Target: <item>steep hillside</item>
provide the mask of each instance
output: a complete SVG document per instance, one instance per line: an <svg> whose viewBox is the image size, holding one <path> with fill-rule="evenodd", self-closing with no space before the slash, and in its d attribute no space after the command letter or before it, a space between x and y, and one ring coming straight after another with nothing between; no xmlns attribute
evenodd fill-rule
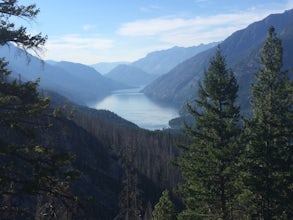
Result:
<svg viewBox="0 0 293 220"><path fill-rule="evenodd" d="M109 152L108 146L61 113L56 114L53 108L46 109L46 105L40 105L41 101L36 100L37 93L25 84L20 91L16 88L21 85L13 86L1 82L1 88L0 131L0 152L1 188L0 208L8 207L22 217L9 217L1 212L0 219L38 219L32 217L43 206L41 200L57 209L65 204L75 217L69 219L113 219L117 210L117 204L122 173L121 165ZM80 178L70 184L71 193L67 192L64 172L76 169L81 172ZM75 210L74 206L70 206L71 195L78 196L73 200L79 203L80 208ZM75 156L75 161L70 163L65 153L69 153ZM11 97L18 97L17 102L3 102L3 100L11 100ZM61 199L63 203L52 202L54 197ZM23 209L33 215L21 215ZM56 181L65 186L60 188L56 187ZM11 201L11 205L5 202L7 195ZM38 147L38 153L34 155L35 147ZM56 210L57 219L62 219ZM7 183L11 185L7 194ZM22 107L17 107L20 102ZM59 163L61 159L65 163Z"/></svg>
<svg viewBox="0 0 293 220"><path fill-rule="evenodd" d="M106 77L129 86L138 87L148 84L153 80L154 80L156 76L151 74L149 74L138 68L130 65L128 65L123 64L118 66L111 71L107 74L104 76Z"/></svg>
<svg viewBox="0 0 293 220"><path fill-rule="evenodd" d="M184 143L178 134L165 131L158 131L154 132L141 129L134 124L123 119L115 114L108 111L91 109L84 106L79 106L68 101L58 94L54 92L43 91L43 95L48 95L51 99L51 108L60 107L62 112L51 118L51 110L47 111L41 118L34 118L42 125L49 123L51 124L49 128L44 126L36 129L33 136L37 139L36 143L40 146L48 146L52 147L59 152L69 152L74 155L76 159L70 167L81 171L81 177L77 180L75 180L71 188L74 195L78 196L79 205L81 203L82 212L75 213L82 216L73 219L113 219L118 211L118 200L121 189L123 173L122 156L126 148L132 149L133 155L133 166L138 176L138 186L141 191L140 199L143 203L143 208L145 208L147 203L155 204L160 196L162 189L167 188L172 191L180 179L180 175L177 167L173 163L178 152L176 145L177 142ZM26 141L31 143L30 136L25 139L21 130L15 130L15 132L4 132L8 126L2 123L0 127L0 139L8 142L15 141L19 144L25 146ZM20 198L25 202L29 203L28 198ZM87 218L83 218L85 214Z"/></svg>
<svg viewBox="0 0 293 220"><path fill-rule="evenodd" d="M25 55L24 52L12 45L1 47L0 53L0 57L5 57L8 62L9 60L9 69L12 70L12 76L21 80L21 81L34 80L40 78L40 87L56 91L72 101L83 104L100 99L114 90L126 88L126 86L105 78L93 69L80 64L66 63L66 62L53 65L43 62L36 57L29 54Z"/></svg>
<svg viewBox="0 0 293 220"><path fill-rule="evenodd" d="M95 137L72 121L63 117L53 121L53 127L45 134L44 141L48 138L51 144L56 146L57 150L65 150L75 155L74 167L82 173L81 178L74 182L72 189L75 194L79 196L81 202L88 219L112 219L117 211L118 208L117 203L120 191L120 185L122 173L121 164L111 156L108 150L108 147Z"/></svg>
<svg viewBox="0 0 293 220"><path fill-rule="evenodd" d="M177 143L183 143L187 141L186 138L181 139L181 135L172 130L158 131L151 131L145 130L126 120L109 111L92 109L84 106L79 106L64 100L60 95L50 92L49 94L52 98L52 106L62 106L67 103L64 112L69 115L73 109L73 121L91 134L101 142L116 159L121 157L121 153L126 147L130 147L135 151L134 166L141 175L140 184L144 192L143 199L150 199L151 201L155 199L159 196L160 192L156 192L156 189L167 188L171 189L177 186L176 185L181 178L176 166L172 165L178 152ZM152 192L151 194L147 194L147 192Z"/></svg>
<svg viewBox="0 0 293 220"><path fill-rule="evenodd" d="M114 90L120 89L123 88L127 88L129 87L125 84L120 83L103 76L92 67L82 64L78 63L74 63L65 61L57 62L54 66L58 67L63 69L74 76L75 78L79 80L79 82L84 82L85 87L86 85L92 86L91 84L95 84L93 86L97 88L93 88L94 90L98 90L99 92L103 91L108 93Z"/></svg>
<svg viewBox="0 0 293 220"><path fill-rule="evenodd" d="M252 24L243 30L237 31L220 44L223 53L226 57L228 67L232 68L238 80L240 86L239 95L242 109L247 110L250 91L250 84L255 80L254 75L260 67L259 57L262 46L267 36L267 30L272 24L276 29L276 31L283 43L284 53L284 69L293 69L293 54L291 53L293 45L293 9L280 14L271 15L261 21ZM215 54L216 48L212 48L199 54L180 64L173 69L168 73L160 77L144 89L145 94L151 97L162 101L171 102L180 106L195 95L198 87L198 80L202 79L203 75L204 69L208 67L210 58Z"/></svg>
<svg viewBox="0 0 293 220"><path fill-rule="evenodd" d="M219 43L212 43L208 44L203 44L196 46L190 47L184 48L186 47L174 47L166 50L158 51L153 52L148 54L147 56L132 63L132 65L141 69L148 73L159 75L165 74L166 73L172 69L177 65L180 63L201 52L211 48L217 45Z"/></svg>

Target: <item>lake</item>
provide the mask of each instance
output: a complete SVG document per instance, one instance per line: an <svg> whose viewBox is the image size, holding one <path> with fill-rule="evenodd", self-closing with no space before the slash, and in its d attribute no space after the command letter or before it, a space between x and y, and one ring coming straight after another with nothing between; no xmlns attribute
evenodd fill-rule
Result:
<svg viewBox="0 0 293 220"><path fill-rule="evenodd" d="M142 88L137 88L135 89L119 90L114 92L99 102L91 106L96 109L104 109L109 110L115 113L121 117L136 124L140 127L151 130L161 129L169 127L168 121L173 118L178 117L178 111L176 108L169 106L160 104L151 100L147 97L141 92L139 92Z"/></svg>

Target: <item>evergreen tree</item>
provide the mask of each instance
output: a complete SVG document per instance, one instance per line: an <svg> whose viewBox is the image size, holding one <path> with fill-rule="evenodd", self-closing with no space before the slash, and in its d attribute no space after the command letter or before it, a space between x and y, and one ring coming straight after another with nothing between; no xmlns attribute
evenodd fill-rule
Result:
<svg viewBox="0 0 293 220"><path fill-rule="evenodd" d="M247 131L249 139L247 150L247 158L248 176L246 184L248 185L254 196L256 209L254 214L260 219L288 219L293 216L292 171L293 147L292 149L293 137L293 128L292 124L293 118L293 86L292 82L287 78L287 72L281 70L282 66L282 54L283 56L281 41L276 35L274 27L269 27L268 36L262 50L261 61L262 66L257 77L257 82L252 85L252 94L253 98L251 102L253 110L253 116L247 123Z"/></svg>
<svg viewBox="0 0 293 220"><path fill-rule="evenodd" d="M204 76L203 85L199 82L199 98L196 102L195 109L188 104L189 112L194 116L195 122L194 127L187 127L187 134L190 136L191 144L185 148L179 160L179 165L185 182L180 188L186 209L179 216L180 219L226 219L224 220L236 218L235 213L239 212L238 208L237 196L239 192L237 181L237 166L241 152L241 148L238 141L241 131L239 120L239 107L235 103L237 97L238 87L237 82L232 71L227 69L225 60L219 48L215 56L211 59L209 67Z"/></svg>
<svg viewBox="0 0 293 220"><path fill-rule="evenodd" d="M74 178L77 173L71 169L70 164L74 158L69 154L64 152L57 153L49 146L42 145L41 137L45 137L46 132L51 126L52 112L49 108L49 99L40 97L37 90L38 82L30 82L22 83L15 80L9 79L10 71L6 70L8 64L3 57L0 61L0 219L45 219L60 218L65 219L69 218L75 208L75 198L70 192L69 187L70 181ZM18 28L9 19L17 17L28 19L34 19L40 10L34 5L25 6L19 5L17 0L4 0L0 2L0 45L5 45L12 41L25 50L31 49L35 51L39 50L46 40L41 34L33 35L28 34L25 27L22 26Z"/></svg>
<svg viewBox="0 0 293 220"><path fill-rule="evenodd" d="M124 169L124 176L123 183L122 181L123 187L120 196L119 207L120 209L118 214L115 218L115 220L138 220L142 219L141 213L142 207L142 203L140 199L140 192L137 185L138 185L137 181L137 175L134 169L133 160L133 153L132 148L128 146L124 151L123 159L124 159L123 167Z"/></svg>
<svg viewBox="0 0 293 220"><path fill-rule="evenodd" d="M168 190L164 190L162 193L162 195L159 200L159 202L155 205L153 213L153 220L176 220L175 207L174 205L170 199Z"/></svg>
<svg viewBox="0 0 293 220"><path fill-rule="evenodd" d="M26 27L22 26L16 27L15 23L11 22L11 17L13 21L13 19L19 17L17 18L22 18L27 20L31 20L35 19L40 10L33 4L27 6L18 4L18 0L1 0L0 5L0 21L1 19L0 26L0 45L4 45L10 42L13 42L26 51L26 50L30 49L36 52L42 48L40 47L45 44L47 37L43 37L41 33L34 35L29 34Z"/></svg>
<svg viewBox="0 0 293 220"><path fill-rule="evenodd" d="M69 184L71 180L77 173L69 167L74 158L69 154L64 152L56 153L51 146L44 146L40 139L46 139L45 135L51 126L52 113L49 107L49 99L40 97L37 91L38 82L34 82L20 83L15 80L11 82L7 80L1 80L0 83L0 189L0 219L16 219L20 216L24 216L27 218L37 217L37 215L43 215L45 211L40 211L43 207L47 207L45 213L47 217L52 216L57 216L64 213L67 208L75 206L74 198L69 189ZM0 61L2 64L2 70L0 73L3 76L9 73L6 68L7 63ZM33 205L39 199L37 206Z"/></svg>
<svg viewBox="0 0 293 220"><path fill-rule="evenodd" d="M33 114L41 111L48 107L49 100L41 99L40 98L37 93L37 82L29 82L22 85L14 81L11 84L8 80L8 76L10 73L7 68L8 62L5 61L5 58L0 58L0 81L1 85L0 98L0 112L1 110L0 120L1 124L5 120L10 123L14 120L15 122L21 118L16 115L25 114ZM47 37L43 37L41 34L33 35L29 34L24 26L17 27L14 23L10 21L16 18L21 18L30 20L35 18L39 11L34 4L26 6L22 5L18 5L18 0L2 0L0 3L0 45L2 46L12 42L16 44L26 51L30 49L38 52L45 43Z"/></svg>

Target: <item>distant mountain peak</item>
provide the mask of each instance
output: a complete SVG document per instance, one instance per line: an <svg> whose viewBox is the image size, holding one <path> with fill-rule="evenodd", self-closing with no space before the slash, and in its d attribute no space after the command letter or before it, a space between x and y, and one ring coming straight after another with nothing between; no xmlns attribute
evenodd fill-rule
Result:
<svg viewBox="0 0 293 220"><path fill-rule="evenodd" d="M154 80L156 76L151 74L147 73L139 68L131 65L124 64L120 64L112 70L107 74L105 74L105 76L111 79L130 86L137 87L144 86Z"/></svg>
<svg viewBox="0 0 293 220"><path fill-rule="evenodd" d="M15 57L15 52L19 53L20 49L11 44L9 47L5 46L2 46L0 52L0 57L5 57L9 63L8 67L12 72L11 77L17 78L20 77L22 81L34 81L40 77L40 87L49 90L57 92L74 102L81 104L87 104L102 98L109 94L114 90L128 88L130 86L126 86L104 77L91 67L78 63L74 63L66 61L43 63L39 58L29 54L22 53ZM26 60L28 55L30 62Z"/></svg>
<svg viewBox="0 0 293 220"><path fill-rule="evenodd" d="M143 70L148 73L159 75L162 75L166 73L180 63L201 52L205 50L209 49L217 45L219 43L213 42L215 43L205 44L201 44L197 46L189 47L183 47L175 46L171 48L158 51L154 51L148 54L143 58L136 61L131 64Z"/></svg>
<svg viewBox="0 0 293 220"><path fill-rule="evenodd" d="M106 74L108 73L116 67L121 64L128 64L131 62L99 62L101 63L97 63L92 65L90 65L94 68L99 72L102 74Z"/></svg>

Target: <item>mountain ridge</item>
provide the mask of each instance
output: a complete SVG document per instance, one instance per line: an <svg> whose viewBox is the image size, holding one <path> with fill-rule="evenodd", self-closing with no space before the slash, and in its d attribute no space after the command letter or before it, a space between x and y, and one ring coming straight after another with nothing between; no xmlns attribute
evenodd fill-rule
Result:
<svg viewBox="0 0 293 220"><path fill-rule="evenodd" d="M281 14L273 14L260 21L251 24L246 28L235 32L223 41L220 45L222 52L226 58L227 66L233 70L239 83L239 96L241 100L242 109L247 110L250 94L250 84L254 82L255 78L254 75L258 70L260 66L259 58L261 51L262 45L266 38L268 28L272 25L274 26L278 35L283 42L284 54L284 68L288 69L293 68L292 62L293 58L291 54L293 42L293 22L293 10L288 10ZM160 101L163 101L172 103L182 107L186 101L191 101L196 95L198 85L198 81L202 79L204 71L209 66L209 61L214 55L217 48L215 47L198 54L185 61L178 65L166 74L158 78L143 90L147 96Z"/></svg>
<svg viewBox="0 0 293 220"><path fill-rule="evenodd" d="M167 72L178 64L202 51L203 51L215 46L218 43L211 43L209 44L201 44L197 46L187 47L180 47L176 46L168 49L156 51L147 54L145 57L131 63L124 63L120 64L115 62L111 68L112 68L105 76L111 79L122 83L128 85L136 87L144 86L148 84L156 78L161 75ZM107 65L110 66L109 62ZM97 67L98 64L94 65Z"/></svg>
<svg viewBox="0 0 293 220"><path fill-rule="evenodd" d="M121 64L129 64L132 62L100 62L95 64L89 65L94 68L103 75L108 73L116 67Z"/></svg>
<svg viewBox="0 0 293 220"><path fill-rule="evenodd" d="M212 42L214 43L205 44L201 44L196 46L188 47L183 47L175 46L171 48L163 50L158 51L154 51L150 53L148 53L145 57L140 59L130 64L141 69L148 73L159 75L163 75L169 71L177 65L191 57L199 53L215 46L219 43L215 42Z"/></svg>
<svg viewBox="0 0 293 220"><path fill-rule="evenodd" d="M152 74L147 73L139 68L136 67L131 65L121 64L120 64L108 73L104 75L106 77L113 80L129 86L136 87L140 87L145 85L149 83L156 78L156 76Z"/></svg>
<svg viewBox="0 0 293 220"><path fill-rule="evenodd" d="M0 57L5 57L9 63L8 67L12 72L11 77L16 78L22 81L34 81L40 78L40 88L56 91L72 101L77 103L86 105L87 103L96 101L104 97L109 94L114 90L128 88L128 87L104 77L94 69L86 66L87 65L65 62L75 67L73 68L62 66L58 62L49 64L30 54L25 54L25 52L10 43L8 46L2 46L0 52ZM76 71L77 69L81 70L80 74Z"/></svg>

